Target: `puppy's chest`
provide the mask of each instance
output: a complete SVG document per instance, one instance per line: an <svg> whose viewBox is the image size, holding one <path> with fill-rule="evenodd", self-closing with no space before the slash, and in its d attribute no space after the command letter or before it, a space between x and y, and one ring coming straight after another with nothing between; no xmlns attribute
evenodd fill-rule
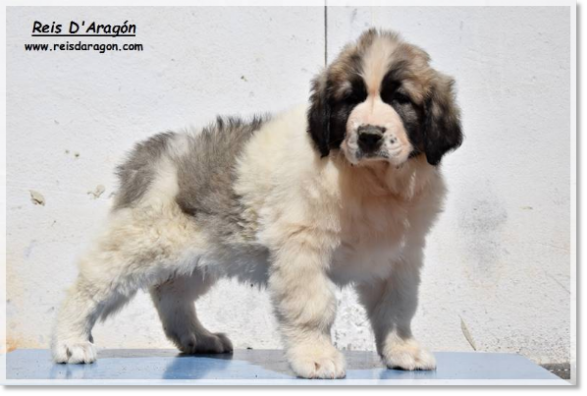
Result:
<svg viewBox="0 0 587 396"><path fill-rule="evenodd" d="M330 269L331 276L335 282L342 284L359 281L367 281L375 277L382 278L388 276L393 267L393 263L401 254L406 242L406 235L410 227L410 208L394 200L379 199L348 207L341 214L341 221L340 244L334 251Z"/></svg>

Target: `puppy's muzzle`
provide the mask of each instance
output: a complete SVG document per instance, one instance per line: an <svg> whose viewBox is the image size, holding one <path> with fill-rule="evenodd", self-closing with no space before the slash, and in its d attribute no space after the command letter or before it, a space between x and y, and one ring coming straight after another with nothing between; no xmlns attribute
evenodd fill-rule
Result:
<svg viewBox="0 0 587 396"><path fill-rule="evenodd" d="M379 149L383 141L383 133L385 132L385 128L377 126L371 125L362 125L357 129L358 137L358 144L361 149L364 153L373 153Z"/></svg>

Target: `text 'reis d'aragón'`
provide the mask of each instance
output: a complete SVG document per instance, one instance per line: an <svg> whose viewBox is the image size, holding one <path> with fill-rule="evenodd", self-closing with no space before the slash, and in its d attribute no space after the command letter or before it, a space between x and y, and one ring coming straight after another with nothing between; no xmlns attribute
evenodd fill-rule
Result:
<svg viewBox="0 0 587 396"><path fill-rule="evenodd" d="M33 34L48 34L57 35L62 34L97 35L114 36L136 34L137 27L127 20L120 24L104 24L93 21L89 22L83 21L70 21L67 25L66 23L67 30L65 30L64 25L54 21L50 24L46 24L40 21L34 21L32 32Z"/></svg>

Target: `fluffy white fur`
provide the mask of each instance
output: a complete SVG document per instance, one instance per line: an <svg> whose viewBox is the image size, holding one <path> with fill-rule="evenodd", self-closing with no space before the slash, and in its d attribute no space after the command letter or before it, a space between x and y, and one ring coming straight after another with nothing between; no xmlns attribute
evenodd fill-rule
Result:
<svg viewBox="0 0 587 396"><path fill-rule="evenodd" d="M52 346L54 361L65 363L91 363L98 357L90 333L95 322L120 309L139 288L149 288L167 336L185 353L230 352L233 346L224 334L210 332L199 322L193 304L217 279L228 276L267 285L273 301L287 357L295 374L308 378L340 378L345 376L345 358L332 344L330 332L336 313L335 288L347 285L355 287L373 327L378 351L387 366L410 370L435 368L435 358L414 339L410 324L416 310L425 237L441 209L445 188L439 168L428 163L424 154L407 160L409 152L402 148L388 160L353 161L354 151L344 148L357 130L352 121L369 115L364 105L351 115L347 139L341 150L331 152L327 161L322 158L308 132L307 106L301 106L267 121L246 143L237 161L235 190L243 204L244 236L228 248L216 244L203 229L180 209L175 198L179 189L175 164L164 154L156 165L157 174L148 191L134 205L112 211L106 230L79 262L79 277L70 290L58 316ZM380 112L378 120L396 124L387 129L406 147L410 144L396 114L370 93L369 99ZM177 135L171 145L174 155L185 155L185 136ZM390 56L394 49L378 43ZM384 70L366 72L381 75Z"/></svg>
<svg viewBox="0 0 587 396"><path fill-rule="evenodd" d="M300 107L269 122L252 138L239 162L237 192L244 197L249 208L246 214L258 225L254 231L257 243L275 251L269 279L265 279L263 271L243 270L252 265L269 265L246 248L241 252L232 252L225 257L208 243L196 225L181 212L174 201L177 185L171 165L162 160L157 180L139 206L113 212L107 229L80 262L80 274L60 311L52 349L56 362L91 363L97 358L96 350L89 338L94 323L122 306L137 289L159 284L151 293L168 336L184 352L230 351L233 347L224 335L211 333L202 326L193 312L193 302L219 278L226 275L257 276L253 281L267 283L276 305L288 358L296 374L309 378L344 377L345 359L332 345L329 332L336 312L334 288L354 282L369 314L377 339L378 349L387 365L411 370L435 368L434 358L411 337L410 323L417 304L417 288L423 255L424 237L440 208L444 187L440 173L423 159L412 160L399 169L385 163L363 168L352 167L341 155L317 171L319 158L306 131L305 107Z"/></svg>

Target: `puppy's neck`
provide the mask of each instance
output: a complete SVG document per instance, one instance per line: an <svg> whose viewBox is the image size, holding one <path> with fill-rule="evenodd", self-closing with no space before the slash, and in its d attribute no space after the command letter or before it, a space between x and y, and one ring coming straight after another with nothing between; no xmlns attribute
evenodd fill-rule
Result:
<svg viewBox="0 0 587 396"><path fill-rule="evenodd" d="M427 187L438 170L427 162L425 155L420 155L410 159L397 168L386 161L374 162L358 165L351 165L341 152L340 153L332 159L337 162L340 173L340 182L345 191L362 196L388 196L405 201L410 201L418 197Z"/></svg>

